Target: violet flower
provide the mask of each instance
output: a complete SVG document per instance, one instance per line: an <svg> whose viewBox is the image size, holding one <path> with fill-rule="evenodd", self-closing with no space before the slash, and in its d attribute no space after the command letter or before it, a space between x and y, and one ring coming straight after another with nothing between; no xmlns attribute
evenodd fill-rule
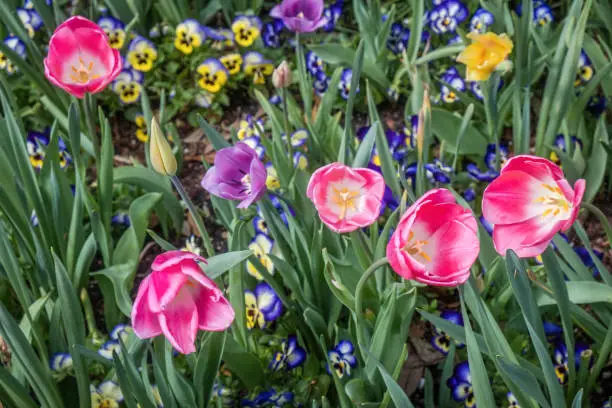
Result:
<svg viewBox="0 0 612 408"><path fill-rule="evenodd" d="M241 200L237 207L246 208L265 194L267 173L265 167L254 150L245 143L238 143L234 146L218 151L214 161L214 166L207 171L201 183L202 187L211 194L229 200Z"/></svg>
<svg viewBox="0 0 612 408"><path fill-rule="evenodd" d="M326 24L329 19L323 15L324 9L324 5L323 0L283 0L281 4L274 7L270 13L270 17L281 19L287 28L292 31L299 33L312 32Z"/></svg>

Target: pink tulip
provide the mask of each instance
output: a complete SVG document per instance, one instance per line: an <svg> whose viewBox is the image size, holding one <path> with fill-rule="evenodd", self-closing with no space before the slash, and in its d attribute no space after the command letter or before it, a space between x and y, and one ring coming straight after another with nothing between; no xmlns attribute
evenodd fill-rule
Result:
<svg viewBox="0 0 612 408"><path fill-rule="evenodd" d="M560 167L546 159L528 155L520 155L510 159L502 169L500 175L486 188L483 198L482 209L484 217L493 225L493 240L497 252L504 256L508 249L512 249L521 257L532 257L542 254L555 234L560 231L566 231L574 222L577 216L585 189L585 182L582 178L576 182L573 189L565 178Z"/></svg>
<svg viewBox="0 0 612 408"><path fill-rule="evenodd" d="M181 251L170 251L157 256L152 265L152 272L141 283L132 311L132 325L135 334L142 339L154 337L163 333L175 349L184 354L195 352L195 341L198 330L215 331L223 331L230 326L234 318L234 310L215 283L202 272L196 261L206 262L203 258L189 252Z"/></svg>
<svg viewBox="0 0 612 408"><path fill-rule="evenodd" d="M316 170L311 178L307 190L307 195L313 202L322 221L332 230L340 233L353 231L370 225L378 218L385 187L383 176L372 170L364 168L353 169L340 163L332 163Z"/></svg>
<svg viewBox="0 0 612 408"><path fill-rule="evenodd" d="M45 75L49 81L77 98L82 98L87 93L97 93L103 91L121 72L123 65L119 51L110 47L107 35L98 25L87 19L76 15L67 20L56 29L50 40L48 54L44 61Z"/></svg>
<svg viewBox="0 0 612 408"><path fill-rule="evenodd" d="M452 193L445 189L435 189L429 191L406 210L387 246L386 254L391 266L400 276L434 286L455 286L465 283L470 275L470 268L478 256L479 246L476 221L471 211L457 204Z"/></svg>

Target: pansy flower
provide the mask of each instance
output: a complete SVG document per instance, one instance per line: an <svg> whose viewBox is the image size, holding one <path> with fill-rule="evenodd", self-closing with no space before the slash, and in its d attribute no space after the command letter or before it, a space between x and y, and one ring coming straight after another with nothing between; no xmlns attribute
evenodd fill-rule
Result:
<svg viewBox="0 0 612 408"><path fill-rule="evenodd" d="M594 74L594 69L591 62L586 53L582 50L579 57L578 66L576 74L576 78L574 82L574 86L578 87L586 85L592 78Z"/></svg>
<svg viewBox="0 0 612 408"><path fill-rule="evenodd" d="M148 139L147 125L146 122L144 115L140 113L135 116L135 117L134 121L137 127L136 134L137 139L143 143L146 143Z"/></svg>
<svg viewBox="0 0 612 408"><path fill-rule="evenodd" d="M353 73L351 68L345 68L341 75L340 81L338 86L340 90L340 94L344 100L348 100L351 88L352 77ZM359 86L355 92L355 93L359 93Z"/></svg>
<svg viewBox="0 0 612 408"><path fill-rule="evenodd" d="M269 235L270 231L265 220L262 216L258 214L258 215L254 217L252 221L256 234L262 234Z"/></svg>
<svg viewBox="0 0 612 408"><path fill-rule="evenodd" d="M30 222L32 226L37 227L39 224L39 220L38 218L35 210L33 210L30 217Z"/></svg>
<svg viewBox="0 0 612 408"><path fill-rule="evenodd" d="M36 132L30 131L28 134L26 141L26 145L31 165L38 170L42 169L45 157L45 149L49 142L49 136L47 132L43 133Z"/></svg>
<svg viewBox="0 0 612 408"><path fill-rule="evenodd" d="M394 22L391 26L388 38L387 39L386 45L389 50L395 54L401 54L407 47L410 35L410 30L401 23L399 22Z"/></svg>
<svg viewBox="0 0 612 408"><path fill-rule="evenodd" d="M130 43L128 50L127 57L129 64L138 71L147 72L151 70L158 56L157 50L152 42L141 36L136 36Z"/></svg>
<svg viewBox="0 0 612 408"><path fill-rule="evenodd" d="M452 398L456 401L463 402L466 408L476 408L476 402L471 381L470 369L467 360L458 364L454 367L453 376L447 380L447 385L451 390Z"/></svg>
<svg viewBox="0 0 612 408"><path fill-rule="evenodd" d="M43 21L41 17L35 9L21 8L17 8L16 12L24 27L28 33L29 37L33 38L36 32L40 30L43 25Z"/></svg>
<svg viewBox="0 0 612 408"><path fill-rule="evenodd" d="M313 76L313 88L318 96L322 96L327 90L329 86L330 79L324 71L317 71Z"/></svg>
<svg viewBox="0 0 612 408"><path fill-rule="evenodd" d="M508 404L508 408L520 408L518 401L512 392L508 392L507 395Z"/></svg>
<svg viewBox="0 0 612 408"><path fill-rule="evenodd" d="M452 32L454 32L459 24L463 22L468 17L468 9L463 3L458 0L448 0L442 3L441 3L432 9L429 15L430 27L436 34L442 34Z"/></svg>
<svg viewBox="0 0 612 408"><path fill-rule="evenodd" d="M470 31L475 31L481 33L486 32L489 27L494 23L494 17L492 13L487 10L483 8L479 8L472 17L470 21Z"/></svg>
<svg viewBox="0 0 612 408"><path fill-rule="evenodd" d="M191 54L195 49L200 47L205 38L205 33L199 22L194 19L187 19L179 24L176 29L176 36L174 42L175 48L187 55Z"/></svg>
<svg viewBox="0 0 612 408"><path fill-rule="evenodd" d="M575 253L579 256L585 267L592 269L595 277L599 275L599 272L595 263L588 250L583 246L579 246L574 248ZM592 249L593 254L602 262L604 253L595 249Z"/></svg>
<svg viewBox="0 0 612 408"><path fill-rule="evenodd" d="M232 24L231 29L234 35L235 42L242 47L250 47L260 35L261 29L261 21L256 16L240 16L236 18Z"/></svg>
<svg viewBox="0 0 612 408"><path fill-rule="evenodd" d="M568 365L568 352L566 344L560 341L559 341L555 344L554 353L554 357L555 373L561 385L567 384L569 370ZM589 346L583 343L577 342L575 345L575 365L577 370L580 366L582 353L589 349Z"/></svg>
<svg viewBox="0 0 612 408"><path fill-rule="evenodd" d="M465 81L459 74L455 67L451 67L443 74L441 78L443 82L447 83L449 85L442 85L441 89L441 93L440 97L442 102L449 103L453 103L459 99L456 91L464 92L466 88Z"/></svg>
<svg viewBox="0 0 612 408"><path fill-rule="evenodd" d="M279 177L277 172L273 165L274 164L270 162L265 165L267 174L266 182L266 186L268 190L273 191L280 189L281 186Z"/></svg>
<svg viewBox="0 0 612 408"><path fill-rule="evenodd" d="M567 150L565 135L560 134L556 136L553 146L565 153L568 153L568 148ZM573 152L577 148L582 148L582 141L575 136L571 136L569 139L572 147L571 152ZM554 150L550 152L549 159L557 164L559 164L561 161L557 153Z"/></svg>
<svg viewBox="0 0 612 408"><path fill-rule="evenodd" d="M217 93L224 87L229 77L229 72L219 60L215 58L209 58L197 67L197 71L201 76L197 84L203 89L211 93Z"/></svg>
<svg viewBox="0 0 612 408"><path fill-rule="evenodd" d="M241 407L265 407L280 408L284 407L293 402L294 396L293 392L277 392L273 387L269 390L260 392L253 400L245 399L241 401Z"/></svg>
<svg viewBox="0 0 612 408"><path fill-rule="evenodd" d="M149 38L159 38L159 37L167 35L169 31L169 27L165 22L161 22L156 24L149 30Z"/></svg>
<svg viewBox="0 0 612 408"><path fill-rule="evenodd" d="M120 226L129 227L131 224L131 222L128 214L124 212L117 212L112 216L111 220L111 224Z"/></svg>
<svg viewBox="0 0 612 408"><path fill-rule="evenodd" d="M239 128L237 132L237 136L239 140L243 140L248 137L255 136L260 137L264 130L264 123L262 119L257 119L252 115L248 114L244 119L239 122Z"/></svg>
<svg viewBox="0 0 612 408"><path fill-rule="evenodd" d="M245 54L244 57L244 65L243 69L245 74L253 77L253 84L265 84L265 77L271 75L274 71L274 66L270 60L266 60L263 55L257 52L253 51Z"/></svg>
<svg viewBox="0 0 612 408"><path fill-rule="evenodd" d="M221 402L222 406L227 407L235 407L235 391L228 387L216 381L213 386L213 398Z"/></svg>
<svg viewBox="0 0 612 408"><path fill-rule="evenodd" d="M589 99L587 106L587 110L593 115L597 118L606 111L607 107L607 98L602 95L592 95Z"/></svg>
<svg viewBox="0 0 612 408"><path fill-rule="evenodd" d="M141 96L142 88L143 74L135 69L125 67L112 83L112 89L119 97L120 101L124 104L132 104L138 102Z"/></svg>
<svg viewBox="0 0 612 408"><path fill-rule="evenodd" d="M306 351L298 345L298 341L296 335L290 335L288 338L283 340L281 346L281 351L275 353L272 360L269 365L269 370L276 371L284 370L288 371L297 368L305 362L306 356Z"/></svg>
<svg viewBox="0 0 612 408"><path fill-rule="evenodd" d="M281 34L284 28L284 23L279 19L274 19L273 21L268 23L264 24L261 35L263 42L266 47L273 48L279 48L281 45Z"/></svg>
<svg viewBox="0 0 612 408"><path fill-rule="evenodd" d="M119 354L121 350L121 348L120 344L118 340L110 340L106 342L98 349L98 354L108 360L112 360L113 358L113 353L115 353Z"/></svg>
<svg viewBox="0 0 612 408"><path fill-rule="evenodd" d="M268 324L279 318L283 312L283 306L281 300L268 283L262 282L257 285L253 291L245 290L246 324L249 331L257 326L261 329L267 328Z"/></svg>
<svg viewBox="0 0 612 408"><path fill-rule="evenodd" d="M307 142L309 134L307 129L299 129L294 132L293 132L289 138L292 147L301 147ZM286 136L283 137L286 139Z"/></svg>
<svg viewBox="0 0 612 408"><path fill-rule="evenodd" d="M49 363L49 368L56 373L64 374L71 369L73 365L73 361L71 355L68 353L56 353L51 356Z"/></svg>
<svg viewBox="0 0 612 408"><path fill-rule="evenodd" d="M344 0L336 0L334 3L324 9L323 15L327 20L322 29L326 32L330 32L334 30L339 19L341 17L344 5Z"/></svg>
<svg viewBox="0 0 612 408"><path fill-rule="evenodd" d="M544 26L548 24L554 20L551 8L546 4L544 2L540 2L538 5L534 4L533 17L533 22L539 26Z"/></svg>
<svg viewBox="0 0 612 408"><path fill-rule="evenodd" d="M112 330L109 334L109 336L112 340L126 342L130 334L134 332L131 326L127 324L117 324Z"/></svg>
<svg viewBox="0 0 612 408"><path fill-rule="evenodd" d="M473 187L469 187L464 191L463 195L464 199L468 202L471 202L475 200L476 196L476 192Z"/></svg>
<svg viewBox="0 0 612 408"><path fill-rule="evenodd" d="M491 170L497 169L496 162L497 159L496 154L496 145L492 143L487 145L487 149L484 157L484 161L487 167ZM500 144L499 149L499 157L500 167L503 167L509 158L509 154L508 147L504 144Z"/></svg>
<svg viewBox="0 0 612 408"><path fill-rule="evenodd" d="M227 54L219 58L220 62L225 66L230 75L236 75L241 71L241 67L243 62L242 56L238 53L230 53L232 54Z"/></svg>
<svg viewBox="0 0 612 408"><path fill-rule="evenodd" d="M410 116L409 124L405 123L402 128L402 135L404 142L403 148L408 151L412 151L416 149L416 138L418 126L418 114Z"/></svg>
<svg viewBox="0 0 612 408"><path fill-rule="evenodd" d="M275 247L274 241L269 236L260 233L253 238L248 247L252 251L254 256L258 259L261 264L270 274L274 274L274 265L272 260L269 255L274 251ZM263 278L257 267L250 261L246 261L246 269L248 273L260 282Z"/></svg>
<svg viewBox="0 0 612 408"><path fill-rule="evenodd" d="M300 152L295 152L293 155L293 163L295 168L302 170L306 170L308 167L308 159L306 155L304 153Z"/></svg>
<svg viewBox="0 0 612 408"><path fill-rule="evenodd" d="M469 85L471 93L479 100L483 101L484 99L484 95L481 86L480 81L470 81Z"/></svg>
<svg viewBox="0 0 612 408"><path fill-rule="evenodd" d="M91 404L92 408L118 408L123 401L124 398L121 389L118 384L109 380L101 383L97 387L91 386Z"/></svg>
<svg viewBox="0 0 612 408"><path fill-rule="evenodd" d="M341 380L344 376L349 377L351 376L351 368L354 368L357 364L357 360L354 354L354 345L349 341L345 340L339 342L333 349L328 351L328 358L329 362L327 366L327 370L330 375L332 369Z"/></svg>
<svg viewBox="0 0 612 408"><path fill-rule="evenodd" d="M251 137L244 138L241 142L245 143L247 145L256 152L259 159L263 159L265 155L265 149L263 145L261 144L261 140L259 136L249 136Z"/></svg>
<svg viewBox="0 0 612 408"><path fill-rule="evenodd" d="M445 355L448 354L450 348L452 343L450 336L445 332L435 327L435 335L432 337L431 342L432 346L441 353ZM464 322L461 313L456 311L450 310L444 310L440 315L440 317L456 325L464 326ZM463 346L459 343L456 344L460 347Z"/></svg>
<svg viewBox="0 0 612 408"><path fill-rule="evenodd" d="M216 29L208 27L203 27L204 30L208 39L211 43L211 47L216 50L221 50L234 47L234 36L233 32L229 29Z"/></svg>
<svg viewBox="0 0 612 408"><path fill-rule="evenodd" d="M309 73L314 77L318 72L325 71L325 66L323 60L319 57L312 51L309 51L306 55L306 67Z"/></svg>
<svg viewBox="0 0 612 408"><path fill-rule="evenodd" d="M24 42L18 37L14 35L9 35L3 41L5 45L17 54L23 59L27 58L26 57L26 50ZM10 75L18 71L18 67L11 61L9 59L4 53L0 52L0 69L4 69Z"/></svg>
<svg viewBox="0 0 612 408"><path fill-rule="evenodd" d="M446 184L450 183L453 170L452 166L449 166L437 158L433 158L433 162L425 164L425 171L426 175L429 179L442 184Z"/></svg>
<svg viewBox="0 0 612 408"><path fill-rule="evenodd" d="M121 49L125 42L126 37L125 26L121 21L111 16L104 16L99 19L97 23L103 30L108 38L110 47L114 49Z"/></svg>

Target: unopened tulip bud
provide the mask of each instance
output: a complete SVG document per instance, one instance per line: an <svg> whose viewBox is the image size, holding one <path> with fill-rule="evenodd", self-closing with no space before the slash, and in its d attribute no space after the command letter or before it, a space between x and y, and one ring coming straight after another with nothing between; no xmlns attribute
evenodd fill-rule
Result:
<svg viewBox="0 0 612 408"><path fill-rule="evenodd" d="M151 122L150 131L150 157L151 163L155 171L163 175L174 176L177 170L177 164L176 159L168 142L166 139L160 126L154 117Z"/></svg>
<svg viewBox="0 0 612 408"><path fill-rule="evenodd" d="M289 87L292 81L292 72L287 62L288 61L284 61L274 70L272 78L272 82L275 88L279 89Z"/></svg>

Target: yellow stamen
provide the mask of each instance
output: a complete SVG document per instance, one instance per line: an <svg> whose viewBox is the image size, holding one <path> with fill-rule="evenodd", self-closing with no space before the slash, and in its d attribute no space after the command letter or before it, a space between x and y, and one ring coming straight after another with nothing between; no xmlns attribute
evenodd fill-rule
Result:
<svg viewBox="0 0 612 408"><path fill-rule="evenodd" d="M549 207L543 211L542 216L545 217L550 215L557 216L563 211L565 213L569 212L572 208L572 205L568 201L562 191L558 186L553 186L545 184L542 184L542 188L543 187L550 192L550 194L541 196L534 200L535 203L542 204Z"/></svg>
<svg viewBox="0 0 612 408"><path fill-rule="evenodd" d="M412 241L414 237L414 232L410 230L408 241L404 247L403 250L407 252L410 256L418 255L422 257L426 262L431 262L431 257L424 251L423 247L428 244L428 240L415 240L413 243Z"/></svg>
<svg viewBox="0 0 612 408"><path fill-rule="evenodd" d="M339 189L332 187L334 195L332 197L332 202L335 204L340 206L340 210L339 219L343 220L346 216L348 209L355 210L355 204L354 200L360 195L360 191L351 191L346 187Z"/></svg>
<svg viewBox="0 0 612 408"><path fill-rule="evenodd" d="M94 67L94 62L92 61L86 65L83 59L79 57L79 68L73 65L71 68L74 74L70 74L70 78L75 82L81 84L85 84L92 80L97 78L101 75L95 74L91 75L91 72Z"/></svg>

